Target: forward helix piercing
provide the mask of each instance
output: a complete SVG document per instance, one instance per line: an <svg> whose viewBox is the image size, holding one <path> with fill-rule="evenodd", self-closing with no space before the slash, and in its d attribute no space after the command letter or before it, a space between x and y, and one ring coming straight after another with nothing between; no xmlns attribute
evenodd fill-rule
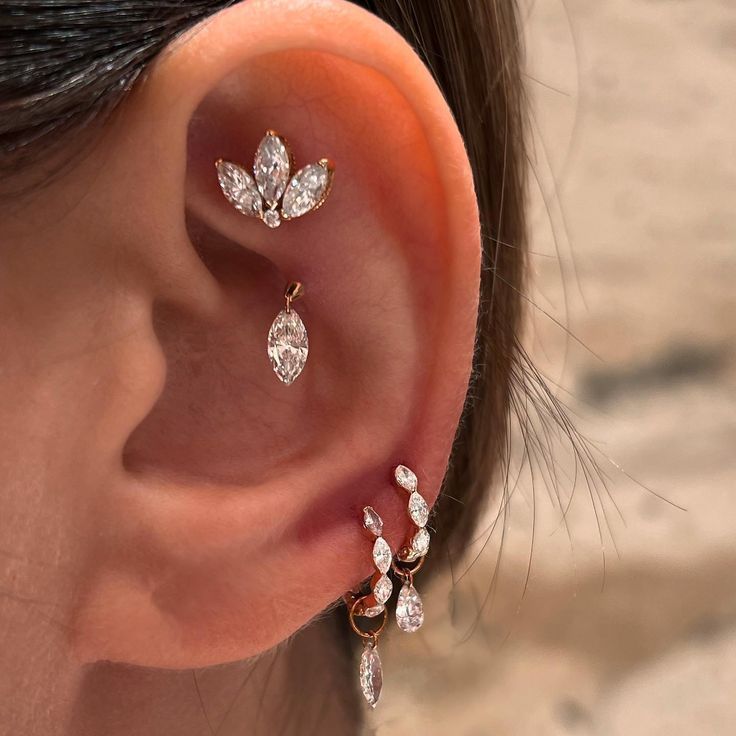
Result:
<svg viewBox="0 0 736 736"><path fill-rule="evenodd" d="M278 228L282 221L295 219L317 209L324 203L331 189L335 167L329 159L323 158L302 168L292 175L293 167L293 157L285 139L273 130L268 130L260 143L255 156L252 175L241 165L220 159L215 162L219 184L226 199L243 215L260 218L269 228Z"/></svg>

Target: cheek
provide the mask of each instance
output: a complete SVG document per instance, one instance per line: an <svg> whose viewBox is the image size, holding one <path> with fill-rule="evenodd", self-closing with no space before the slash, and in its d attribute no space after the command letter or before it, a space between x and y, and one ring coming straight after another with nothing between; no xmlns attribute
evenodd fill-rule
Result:
<svg viewBox="0 0 736 736"><path fill-rule="evenodd" d="M19 576L25 587L19 594L50 601L64 609L77 585L88 553L100 531L96 524L106 493L120 471L120 451L128 435L153 404L163 384L164 364L146 317L151 311L145 303L122 298L111 290L102 295L97 285L102 278L87 259L77 275L68 265L53 272L53 249L46 258L49 274L27 250L26 257L33 262L34 271L18 268L24 275L2 292L0 309L6 315L0 335L4 366L0 389L2 436L0 443L0 486L2 494L2 545L33 566L32 574Z"/></svg>

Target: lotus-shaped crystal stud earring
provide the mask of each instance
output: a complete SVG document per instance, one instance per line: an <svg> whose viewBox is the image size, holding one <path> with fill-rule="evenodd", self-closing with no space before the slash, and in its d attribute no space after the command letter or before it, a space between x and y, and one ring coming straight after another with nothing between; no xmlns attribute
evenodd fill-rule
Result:
<svg viewBox="0 0 736 736"><path fill-rule="evenodd" d="M325 158L305 166L292 175L293 158L285 139L273 130L269 130L261 141L255 156L252 176L243 166L220 159L216 161L218 180L224 196L243 215L260 218L269 228L279 227L282 221L295 219L317 209L324 203L331 189L334 171L332 163Z"/></svg>

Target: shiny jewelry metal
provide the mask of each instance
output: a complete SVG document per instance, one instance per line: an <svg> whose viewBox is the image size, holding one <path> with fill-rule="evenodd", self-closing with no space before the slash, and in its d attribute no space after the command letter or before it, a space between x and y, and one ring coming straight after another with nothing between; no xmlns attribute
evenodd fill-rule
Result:
<svg viewBox="0 0 736 736"><path fill-rule="evenodd" d="M396 623L402 631L412 633L418 630L424 623L424 612L422 599L414 586L414 576L423 566L425 557L429 550L430 537L426 526L429 516L429 506L418 490L418 480L416 474L406 466L400 465L394 469L394 480L398 488L408 494L408 513L411 523L407 541L398 551L392 566L394 572L403 583L399 593L396 609Z"/></svg>
<svg viewBox="0 0 736 736"><path fill-rule="evenodd" d="M383 520L371 506L366 506L362 513L362 527L373 539L372 555L375 571L369 582L367 591L360 590L348 592L345 597L345 602L348 608L349 623L354 632L363 639L363 649L360 660L359 675L360 687L366 701L371 708L375 708L379 700L383 683L383 671L378 649L378 640L387 623L388 615L385 605L391 596L393 585L387 574L392 566L392 552L389 545L383 537ZM371 621L359 624L359 619L369 619L374 620L379 617L381 622L376 625Z"/></svg>
<svg viewBox="0 0 736 736"><path fill-rule="evenodd" d="M331 189L335 167L329 159L323 158L302 168L292 175L294 166L293 157L285 139L273 130L268 130L258 146L253 165L253 176L242 166L219 158L215 163L219 184L226 199L243 215L260 218L269 228L278 228L283 221L295 219L317 209L324 203Z"/></svg>
<svg viewBox="0 0 736 736"><path fill-rule="evenodd" d="M280 380L287 385L291 385L301 373L306 363L309 350L308 338L306 328L301 318L292 305L297 300L303 296L304 290L302 283L294 281L288 284L284 292L285 308L281 310L274 320L269 330L267 344L267 352L274 371Z"/></svg>

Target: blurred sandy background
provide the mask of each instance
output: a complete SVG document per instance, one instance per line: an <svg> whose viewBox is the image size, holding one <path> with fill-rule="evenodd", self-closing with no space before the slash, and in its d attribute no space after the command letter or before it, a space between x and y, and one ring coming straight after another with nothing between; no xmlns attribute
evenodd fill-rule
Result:
<svg viewBox="0 0 736 736"><path fill-rule="evenodd" d="M507 517L455 572L457 584L440 583L426 597L427 621L421 633L386 639L384 700L369 728L380 736L420 733L429 736L584 735L607 736L732 736L736 730L736 254L736 1L724 0L538 0L526 10L529 77L535 124L532 261L535 275L529 344L536 359L577 418L578 426L600 447L602 468L610 475L611 500L599 486L600 499L580 482L569 500L574 468L569 448L558 447L562 502L558 502L543 473L520 473ZM567 337L542 310L565 323L589 350ZM661 501L643 485L685 509ZM495 565L504 536L500 567Z"/></svg>

